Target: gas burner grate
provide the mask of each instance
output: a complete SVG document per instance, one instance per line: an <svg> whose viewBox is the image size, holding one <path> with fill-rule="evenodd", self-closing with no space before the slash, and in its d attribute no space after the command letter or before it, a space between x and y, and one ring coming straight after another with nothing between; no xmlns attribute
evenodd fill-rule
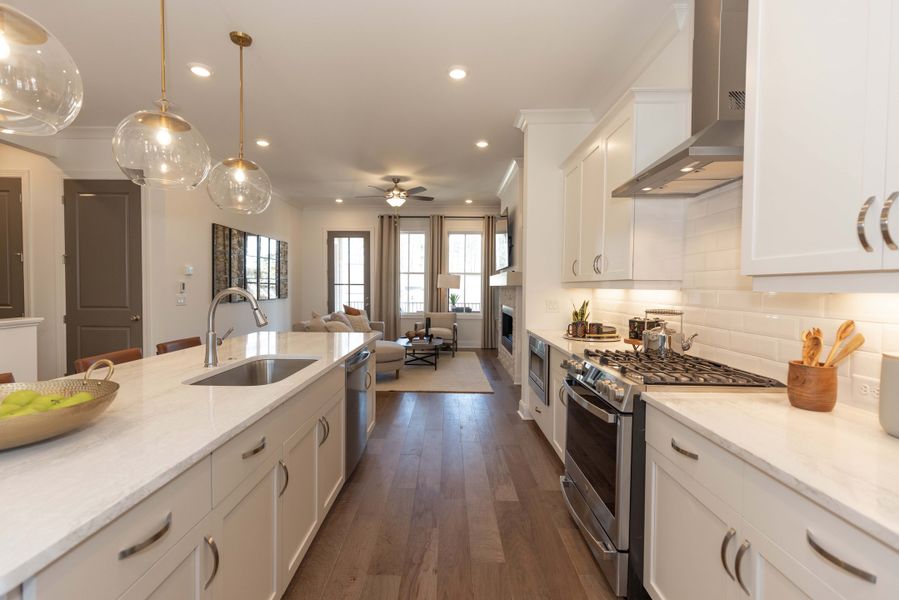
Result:
<svg viewBox="0 0 899 600"><path fill-rule="evenodd" d="M596 351L587 349L583 352L586 358L596 360L601 364L618 370L625 376L639 381L647 385L723 386L744 387L783 387L782 383L774 379L755 374L702 358L681 354L671 354L664 356L648 353L618 350Z"/></svg>

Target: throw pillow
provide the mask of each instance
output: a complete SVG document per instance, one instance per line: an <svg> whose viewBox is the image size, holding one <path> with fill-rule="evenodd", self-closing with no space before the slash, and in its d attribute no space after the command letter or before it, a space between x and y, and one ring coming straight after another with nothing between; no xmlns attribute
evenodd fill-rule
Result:
<svg viewBox="0 0 899 600"><path fill-rule="evenodd" d="M312 318L308 323L306 331L313 332L324 332L328 331L326 327L326 323L322 319L321 315L313 311L312 314Z"/></svg>
<svg viewBox="0 0 899 600"><path fill-rule="evenodd" d="M352 325L348 319L346 314L342 312L333 312L330 316L331 321L337 321L342 323L347 326L348 330L352 330Z"/></svg>
<svg viewBox="0 0 899 600"><path fill-rule="evenodd" d="M372 332L368 318L364 315L347 315L347 319L349 320L352 331L359 332Z"/></svg>
<svg viewBox="0 0 899 600"><path fill-rule="evenodd" d="M338 321L330 321L324 323L325 327L328 332L350 332L351 330L347 325L342 322Z"/></svg>
<svg viewBox="0 0 899 600"><path fill-rule="evenodd" d="M343 312L351 316L359 316L365 314L365 311L344 304L343 307L344 311Z"/></svg>

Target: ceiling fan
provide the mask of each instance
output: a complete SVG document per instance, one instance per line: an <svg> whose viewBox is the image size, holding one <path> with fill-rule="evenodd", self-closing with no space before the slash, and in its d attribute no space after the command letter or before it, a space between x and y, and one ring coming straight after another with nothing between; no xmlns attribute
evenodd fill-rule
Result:
<svg viewBox="0 0 899 600"><path fill-rule="evenodd" d="M360 196L356 198L384 198L390 206L397 208L403 205L407 199L412 199L422 201L434 201L433 197L417 195L427 190L425 187L419 186L408 189L400 188L399 183L403 180L399 177L392 177L393 187L385 189L374 186L368 186L382 192L382 195Z"/></svg>

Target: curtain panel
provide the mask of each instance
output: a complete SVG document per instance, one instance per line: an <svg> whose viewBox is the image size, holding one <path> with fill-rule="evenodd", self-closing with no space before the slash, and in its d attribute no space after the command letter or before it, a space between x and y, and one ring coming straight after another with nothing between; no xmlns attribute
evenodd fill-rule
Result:
<svg viewBox="0 0 899 600"><path fill-rule="evenodd" d="M384 339L389 340L394 340L398 338L399 314L399 272L400 268L399 259L399 217L395 215L380 215L379 220L379 263L378 316L385 323Z"/></svg>
<svg viewBox="0 0 899 600"><path fill-rule="evenodd" d="M447 290L441 290L437 288L437 279L439 274L443 272L444 254L444 215L431 215L430 220L430 227L429 236L430 240L429 257L429 268L427 274L427 311L432 312L444 312L448 310Z"/></svg>
<svg viewBox="0 0 899 600"><path fill-rule="evenodd" d="M496 216L484 216L483 232L484 246L482 272L482 300L481 304L482 318L482 348L496 348L497 329L495 300L494 295L494 288L490 286L490 276L493 272L495 264L495 250Z"/></svg>

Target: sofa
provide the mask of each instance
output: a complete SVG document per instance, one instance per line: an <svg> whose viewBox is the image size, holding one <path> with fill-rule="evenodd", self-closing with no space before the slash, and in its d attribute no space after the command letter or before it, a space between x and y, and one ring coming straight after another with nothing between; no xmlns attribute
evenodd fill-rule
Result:
<svg viewBox="0 0 899 600"><path fill-rule="evenodd" d="M369 321L370 328L376 333L375 351L376 373L394 372L397 379L400 375L400 371L405 367L405 347L393 341L383 340L385 326L383 321ZM308 331L310 320L293 323L292 331L303 332ZM328 323L331 319L330 315L323 315L322 320Z"/></svg>
<svg viewBox="0 0 899 600"><path fill-rule="evenodd" d="M430 333L443 339L444 343L443 347L451 350L453 357L458 349L458 328L455 312L424 312L424 319L430 319L431 324ZM425 325L425 320L414 323L414 329L416 333L424 333Z"/></svg>
<svg viewBox="0 0 899 600"><path fill-rule="evenodd" d="M376 340L383 340L385 325L383 321L370 321L369 324L371 328L376 334ZM292 325L292 330L296 332L307 332L310 320L298 321ZM321 317L323 321L328 322L331 320L330 315L325 315Z"/></svg>

